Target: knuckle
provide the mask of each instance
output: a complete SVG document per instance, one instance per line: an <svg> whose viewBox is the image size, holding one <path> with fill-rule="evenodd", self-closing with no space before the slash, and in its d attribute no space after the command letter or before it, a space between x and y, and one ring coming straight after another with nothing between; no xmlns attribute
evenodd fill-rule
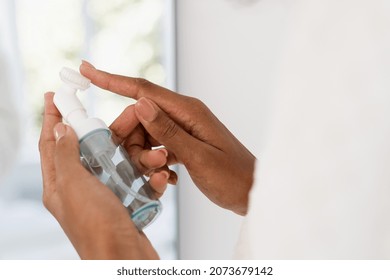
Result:
<svg viewBox="0 0 390 280"><path fill-rule="evenodd" d="M146 85L150 83L147 79L138 77L139 78L135 78L136 83L142 86L142 85Z"/></svg>
<svg viewBox="0 0 390 280"><path fill-rule="evenodd" d="M208 107L206 106L204 102L199 99L193 97L189 97L188 102L189 105L193 112L202 115L204 115L209 113Z"/></svg>
<svg viewBox="0 0 390 280"><path fill-rule="evenodd" d="M205 106L203 102L199 99L194 97L188 97L189 103L190 103L194 106L196 107L200 107Z"/></svg>
<svg viewBox="0 0 390 280"><path fill-rule="evenodd" d="M193 107L200 108L206 107L204 103L199 99L194 97L188 97L189 102Z"/></svg>
<svg viewBox="0 0 390 280"><path fill-rule="evenodd" d="M135 78L135 83L136 91L138 92L142 92L144 89L149 87L151 83L151 82L143 78Z"/></svg>
<svg viewBox="0 0 390 280"><path fill-rule="evenodd" d="M161 134L164 139L170 139L176 136L179 130L179 128L176 123L175 123L170 119L166 119L165 124L161 127L163 127Z"/></svg>
<svg viewBox="0 0 390 280"><path fill-rule="evenodd" d="M44 206L47 210L51 210L51 196L46 193L48 192L44 192L42 196L42 202Z"/></svg>

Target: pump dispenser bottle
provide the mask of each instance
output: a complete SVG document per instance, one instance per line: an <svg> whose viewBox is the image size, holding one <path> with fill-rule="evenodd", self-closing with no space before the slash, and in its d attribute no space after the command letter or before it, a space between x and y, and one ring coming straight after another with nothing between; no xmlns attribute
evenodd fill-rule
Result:
<svg viewBox="0 0 390 280"><path fill-rule="evenodd" d="M87 166L87 168L116 194L128 211L137 228L141 230L151 223L158 215L161 211L161 202L154 197L151 187L142 174L136 168L123 147L114 143L111 137L111 132L103 121L97 118L89 118L85 109L76 95L77 90L85 90L91 85L89 80L74 70L64 67L60 73L60 78L64 82L62 86L54 95L54 103L67 123L73 128L78 137L80 145L80 153L83 161Z"/></svg>

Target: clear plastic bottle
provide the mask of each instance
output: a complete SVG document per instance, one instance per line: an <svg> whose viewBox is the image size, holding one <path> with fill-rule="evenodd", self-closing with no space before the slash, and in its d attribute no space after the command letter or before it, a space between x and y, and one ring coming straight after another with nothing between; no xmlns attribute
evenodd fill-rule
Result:
<svg viewBox="0 0 390 280"><path fill-rule="evenodd" d="M137 228L141 230L151 223L158 215L161 211L161 202L155 197L150 185L141 173L139 172L130 159L127 153L121 145L116 145L111 138L111 133L107 126L100 119L88 117L84 108L76 95L78 89L84 90L89 87L90 81L74 70L67 68L63 68L59 75L65 84L54 94L54 102L64 118L75 131L79 138L81 156L84 164L87 168L116 194L128 211Z"/></svg>

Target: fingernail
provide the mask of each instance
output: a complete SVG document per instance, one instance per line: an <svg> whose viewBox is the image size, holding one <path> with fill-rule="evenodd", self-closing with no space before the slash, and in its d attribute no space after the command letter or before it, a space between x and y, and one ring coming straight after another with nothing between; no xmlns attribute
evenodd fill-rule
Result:
<svg viewBox="0 0 390 280"><path fill-rule="evenodd" d="M159 149L159 151L163 153L166 158L168 157L168 151L165 149Z"/></svg>
<svg viewBox="0 0 390 280"><path fill-rule="evenodd" d="M168 180L170 175L167 171L161 171L161 173L164 177L167 181Z"/></svg>
<svg viewBox="0 0 390 280"><path fill-rule="evenodd" d="M83 65L90 68L96 69L92 64L85 60L82 60L82 65Z"/></svg>
<svg viewBox="0 0 390 280"><path fill-rule="evenodd" d="M66 133L66 126L62 123L58 123L54 128L54 135L57 142L60 138L62 138Z"/></svg>
<svg viewBox="0 0 390 280"><path fill-rule="evenodd" d="M139 99L135 106L136 110L140 116L142 118L146 121L149 122L154 121L157 116L157 112L155 108L151 102L147 99L146 98L142 98L140 99Z"/></svg>

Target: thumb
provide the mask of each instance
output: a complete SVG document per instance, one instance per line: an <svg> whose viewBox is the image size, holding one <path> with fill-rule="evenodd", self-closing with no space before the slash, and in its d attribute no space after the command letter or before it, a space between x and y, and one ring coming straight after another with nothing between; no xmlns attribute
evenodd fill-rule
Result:
<svg viewBox="0 0 390 280"><path fill-rule="evenodd" d="M78 139L73 129L69 126L62 123L58 123L54 128L54 132L56 140L55 156L55 162L57 179L68 175L69 174L74 174L75 168L81 167L80 159L79 146Z"/></svg>
<svg viewBox="0 0 390 280"><path fill-rule="evenodd" d="M160 143L175 154L178 160L185 163L190 159L190 153L193 153L200 148L203 143L188 133L179 125L173 120L152 101L149 99L143 97L138 100L135 106L135 112L137 117L149 134Z"/></svg>

